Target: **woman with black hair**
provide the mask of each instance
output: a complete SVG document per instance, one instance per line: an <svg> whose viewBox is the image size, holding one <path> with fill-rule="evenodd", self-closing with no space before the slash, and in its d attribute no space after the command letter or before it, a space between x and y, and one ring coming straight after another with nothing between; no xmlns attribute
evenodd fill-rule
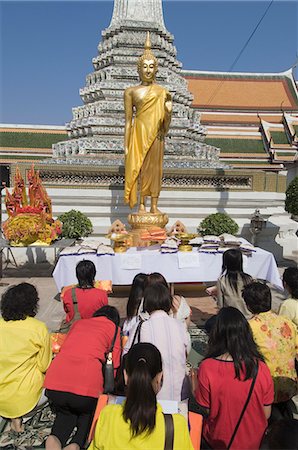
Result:
<svg viewBox="0 0 298 450"><path fill-rule="evenodd" d="M286 268L283 274L283 285L289 294L291 296L285 300L280 307L279 314L291 320L296 326L297 331L298 333L298 268L293 267Z"/></svg>
<svg viewBox="0 0 298 450"><path fill-rule="evenodd" d="M88 450L105 449L105 450L146 449L163 450L165 446L165 432L167 428L161 406L157 403L156 396L161 388L163 375L161 354L155 346L149 343L140 343L133 346L129 351L125 359L125 366L124 375L127 386L127 393L126 400L123 405L108 405L101 412L96 428L94 438ZM174 434L173 450L192 450L193 448L189 435L187 423L183 416L176 414L172 414Z"/></svg>
<svg viewBox="0 0 298 450"><path fill-rule="evenodd" d="M156 346L161 353L163 362L163 384L162 388L158 394L159 399L180 401L185 399L187 396L182 390L183 383L185 379L186 361L186 356L190 349L190 337L184 324L168 315L171 308L172 300L170 293L169 288L162 284L156 284L145 287L144 296L144 309L149 315L149 319L135 326L131 333L123 351L124 355L136 342L150 342Z"/></svg>
<svg viewBox="0 0 298 450"><path fill-rule="evenodd" d="M14 432L22 432L22 416L32 411L38 403L46 402L46 398L42 396L44 375L51 361L52 356L50 338L46 325L35 318L38 310L39 297L35 287L28 283L21 283L9 288L2 296L1 302L0 337L0 416L12 419L11 427Z"/></svg>
<svg viewBox="0 0 298 450"><path fill-rule="evenodd" d="M96 288L94 286L96 271L94 263L89 260L81 260L76 267L76 276L78 280L78 284L76 287L67 289L62 298L64 309L66 313L66 317L65 322L68 323L74 319L76 309L78 309L79 317L76 318L88 319L92 317L93 313L102 307L108 304L108 299L107 294L104 290ZM74 307L74 303L77 303L77 308Z"/></svg>
<svg viewBox="0 0 298 450"><path fill-rule="evenodd" d="M183 323L188 327L190 323L191 310L185 298L181 295L172 295L172 301L171 308L169 312L169 315L179 320ZM151 286L157 284L162 284L170 290L170 288L166 280L163 275L157 272L153 272L148 275L145 281L145 287Z"/></svg>
<svg viewBox="0 0 298 450"><path fill-rule="evenodd" d="M263 435L267 426L267 420L270 416L274 395L273 384L269 370L254 341L248 322L240 311L232 307L228 307L220 310L210 334L207 355L198 368L198 385L195 393L195 397L200 406L204 408L208 415L203 424L203 437L211 448L222 449L253 450L258 449Z"/></svg>
<svg viewBox="0 0 298 450"><path fill-rule="evenodd" d="M58 450L65 446L75 427L77 428L67 448L74 450L78 450L84 446L91 424L99 395L103 392L103 381L102 364L105 360L114 339L113 361L115 370L119 367L121 354L119 325L120 319L117 309L111 306L105 306L94 313L92 319L79 320L73 325L67 336L59 353L52 362L47 372L44 385L46 389L46 395L52 403L56 414L56 418L51 433L46 443L46 448L50 450Z"/></svg>
<svg viewBox="0 0 298 450"><path fill-rule="evenodd" d="M248 320L252 315L246 306L242 296L242 291L245 286L253 281L252 277L244 272L243 271L243 259L241 251L238 249L228 249L223 254L222 274L217 283L217 291L216 295L217 299L217 303L219 308L231 306L239 309Z"/></svg>
<svg viewBox="0 0 298 450"><path fill-rule="evenodd" d="M140 306L143 299L144 289L144 283L147 277L147 275L143 273L139 273L134 277L129 296L127 306L127 317L123 325L122 330L124 335L129 336L130 331L135 325L138 321L138 315Z"/></svg>

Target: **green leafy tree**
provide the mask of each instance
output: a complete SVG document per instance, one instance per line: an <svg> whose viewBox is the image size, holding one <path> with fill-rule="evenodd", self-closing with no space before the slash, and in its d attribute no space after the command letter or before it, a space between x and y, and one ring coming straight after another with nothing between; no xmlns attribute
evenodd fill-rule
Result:
<svg viewBox="0 0 298 450"><path fill-rule="evenodd" d="M223 233L228 233L233 235L238 232L239 228L237 224L231 217L226 214L222 213L216 213L208 216L203 220L198 228L198 230L203 236L208 235L215 235L217 236Z"/></svg>
<svg viewBox="0 0 298 450"><path fill-rule="evenodd" d="M85 237L91 234L93 230L92 224L90 220L86 215L79 211L71 210L59 216L58 218L62 223L62 237L72 239L78 239L82 237Z"/></svg>
<svg viewBox="0 0 298 450"><path fill-rule="evenodd" d="M290 213L294 215L298 215L298 176L291 181L286 191L285 210Z"/></svg>

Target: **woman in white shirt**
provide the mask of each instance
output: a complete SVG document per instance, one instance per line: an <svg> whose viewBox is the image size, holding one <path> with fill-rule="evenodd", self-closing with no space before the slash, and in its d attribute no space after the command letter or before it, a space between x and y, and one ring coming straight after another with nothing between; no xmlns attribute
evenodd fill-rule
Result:
<svg viewBox="0 0 298 450"><path fill-rule="evenodd" d="M123 355L127 353L131 346L138 342L147 342L151 343L157 347L161 353L163 364L163 385L157 397L160 399L182 401L182 386L185 378L186 362L186 356L190 349L190 337L186 329L185 325L178 320L169 316L169 312L172 304L172 299L168 288L161 284L157 284L145 288L144 295L144 309L149 315L149 319L135 326L131 333L123 351Z"/></svg>

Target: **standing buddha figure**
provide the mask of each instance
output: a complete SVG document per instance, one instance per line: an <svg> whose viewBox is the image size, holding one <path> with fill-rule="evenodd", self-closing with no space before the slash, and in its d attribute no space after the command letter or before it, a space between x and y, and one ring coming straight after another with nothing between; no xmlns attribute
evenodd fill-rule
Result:
<svg viewBox="0 0 298 450"><path fill-rule="evenodd" d="M172 100L171 95L167 89L155 83L155 78L158 67L157 59L152 53L149 33L148 31L143 53L138 62L138 71L141 83L139 85L127 88L124 94L125 116L125 189L124 200L133 208L137 202L138 187L140 194L139 213L146 213L146 197L151 197L151 205L150 212L155 214L160 213L157 206L161 188L163 167L164 141L170 125L172 110Z"/></svg>

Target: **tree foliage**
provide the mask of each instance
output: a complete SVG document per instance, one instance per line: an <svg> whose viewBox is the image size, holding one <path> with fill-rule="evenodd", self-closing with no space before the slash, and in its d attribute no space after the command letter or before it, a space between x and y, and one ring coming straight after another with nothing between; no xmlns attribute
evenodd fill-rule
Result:
<svg viewBox="0 0 298 450"><path fill-rule="evenodd" d="M86 215L79 211L75 210L71 210L61 215L57 218L62 222L62 237L72 239L78 239L82 237L85 237L91 234L93 230L92 224L90 220Z"/></svg>
<svg viewBox="0 0 298 450"><path fill-rule="evenodd" d="M223 233L228 233L233 235L237 233L239 229L238 225L231 217L226 214L222 213L216 213L208 216L203 220L198 228L198 230L203 236L208 235L215 235L217 236Z"/></svg>
<svg viewBox="0 0 298 450"><path fill-rule="evenodd" d="M286 191L285 210L290 213L294 215L298 215L298 176L291 181Z"/></svg>

